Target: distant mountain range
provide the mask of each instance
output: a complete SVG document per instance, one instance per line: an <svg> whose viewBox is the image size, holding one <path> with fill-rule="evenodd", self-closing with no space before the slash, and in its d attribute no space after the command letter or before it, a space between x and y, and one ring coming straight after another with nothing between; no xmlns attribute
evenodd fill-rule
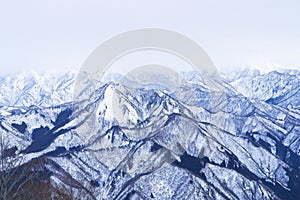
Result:
<svg viewBox="0 0 300 200"><path fill-rule="evenodd" d="M6 168L2 164L1 171L9 170L43 158L43 170L54 187L59 188L70 186L78 191L84 189L86 199L300 199L300 72L296 70L273 71L262 75L259 70L246 69L234 73L222 74L216 84L222 86L222 91L212 91L199 74L192 72L183 74L187 82L170 93L155 87L131 88L113 81L100 83L95 90L87 81L83 92L90 91L94 95L89 99L81 99L73 94L76 81L76 73L72 72L61 75L53 74L38 74L32 73L0 76L0 132L2 136L2 160L6 162L12 158L20 158L16 166ZM112 75L112 79L122 75ZM112 100L113 96L117 101Z"/></svg>

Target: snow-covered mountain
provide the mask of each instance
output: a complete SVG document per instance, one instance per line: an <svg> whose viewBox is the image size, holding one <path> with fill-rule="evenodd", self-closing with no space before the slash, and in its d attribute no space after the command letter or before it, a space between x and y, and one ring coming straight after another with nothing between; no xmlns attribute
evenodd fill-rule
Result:
<svg viewBox="0 0 300 200"><path fill-rule="evenodd" d="M33 74L0 77L0 129L3 144L2 159L6 161L12 158L21 158L18 167L42 158L51 184L58 188L71 186L77 191L84 189L86 199L163 199L300 199L300 74L297 70L274 71L264 74L256 70L246 70L235 74L223 75L222 80L217 83L223 86L223 91L212 91L199 75L191 73L184 74L187 82L170 93L155 87L133 88L113 82L99 83L95 90L87 80L83 91L77 94L82 94L87 91L92 93L89 99L76 98L73 93L76 81L76 73L69 73L61 76L48 74L42 75Z"/></svg>

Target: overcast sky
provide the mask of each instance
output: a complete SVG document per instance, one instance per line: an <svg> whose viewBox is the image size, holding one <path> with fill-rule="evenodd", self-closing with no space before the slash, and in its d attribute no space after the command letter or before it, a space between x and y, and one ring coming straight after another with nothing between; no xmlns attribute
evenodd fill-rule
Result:
<svg viewBox="0 0 300 200"><path fill-rule="evenodd" d="M243 1L209 0L205 1L197 0L178 1L170 0L153 0L149 1L137 0L121 0L117 1L109 0L104 1L90 0L81 1L77 0L32 0L20 1L12 0L8 1L0 0L0 73L42 69L47 70L55 70L79 68L90 53L94 49L104 41L117 34L134 29L148 27L171 29L186 35L202 46L220 70L246 66L268 67L273 66L300 68L300 1L256 0L247 2Z"/></svg>

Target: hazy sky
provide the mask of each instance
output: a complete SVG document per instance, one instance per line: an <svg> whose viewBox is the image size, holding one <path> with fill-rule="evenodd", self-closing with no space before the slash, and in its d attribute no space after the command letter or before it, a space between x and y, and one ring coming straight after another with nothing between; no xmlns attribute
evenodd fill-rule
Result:
<svg viewBox="0 0 300 200"><path fill-rule="evenodd" d="M92 50L111 37L122 32L139 28L150 27L170 29L182 33L194 40L203 47L219 69L227 69L236 67L249 66L267 67L275 66L300 68L300 1L256 0L247 2L243 1L209 0L204 1L198 0L177 1L173 0L121 0L117 1L109 0L104 1L88 0L83 1L75 0L32 0L20 1L12 0L8 1L0 0L0 74L34 69L53 70L79 68Z"/></svg>

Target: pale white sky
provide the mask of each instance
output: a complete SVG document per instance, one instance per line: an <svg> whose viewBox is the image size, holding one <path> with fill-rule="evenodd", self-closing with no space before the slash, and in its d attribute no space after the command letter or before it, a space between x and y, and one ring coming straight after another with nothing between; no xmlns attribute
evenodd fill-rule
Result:
<svg viewBox="0 0 300 200"><path fill-rule="evenodd" d="M90 0L25 0L9 0L0 0L0 74L11 72L34 70L55 70L79 68L90 53L94 49L104 41L117 34L134 29L148 27L171 29L187 36L194 40L203 47L219 69L228 69L236 67L249 66L267 67L274 66L300 68L300 1L259 0L249 1L205 0L207 1L197 0L178 1L170 0L153 0L149 1L143 0L108 0L104 1Z"/></svg>

